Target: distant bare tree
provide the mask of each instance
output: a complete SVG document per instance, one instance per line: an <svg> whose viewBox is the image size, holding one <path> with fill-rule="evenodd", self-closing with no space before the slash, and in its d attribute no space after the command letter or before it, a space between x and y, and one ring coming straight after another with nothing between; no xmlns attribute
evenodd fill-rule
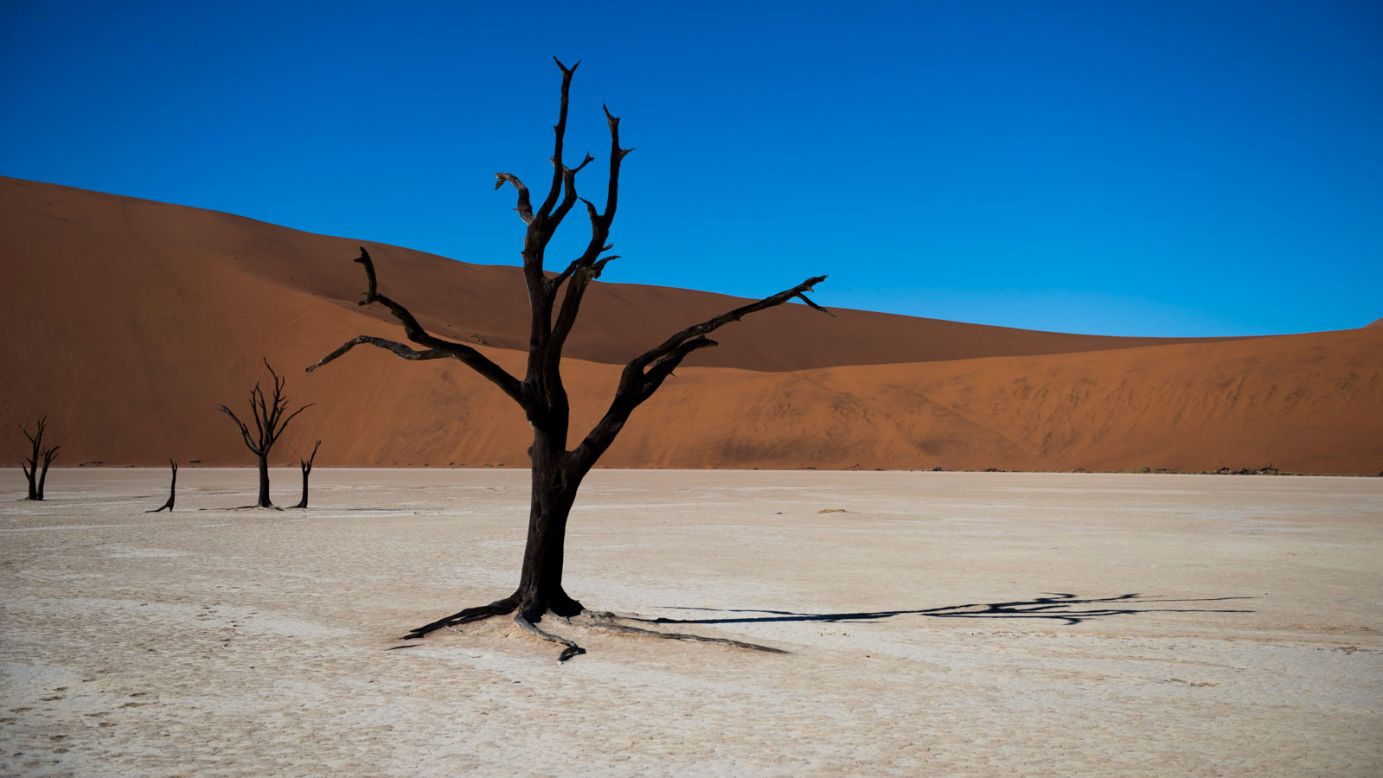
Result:
<svg viewBox="0 0 1383 778"><path fill-rule="evenodd" d="M302 473L302 495L299 503L291 507L297 509L307 509L309 501L309 478L312 470L315 457L321 444L319 439L314 445L310 455L306 460L300 460L300 466Z"/></svg>
<svg viewBox="0 0 1383 778"><path fill-rule="evenodd" d="M172 512L174 508L176 492L176 484L178 468L178 463L171 459L169 461L171 472L170 494L164 504L158 508L147 512L148 513L156 513L165 510Z"/></svg>
<svg viewBox="0 0 1383 778"><path fill-rule="evenodd" d="M31 433L26 428L20 427L32 447L30 455L21 465L27 481L28 491L27 500L44 501L46 477L52 462L56 459L60 446L45 448L43 446L46 429L46 416L38 419L35 432Z"/></svg>
<svg viewBox="0 0 1383 778"><path fill-rule="evenodd" d="M286 381L275 372L266 358L264 364L273 379L272 394L267 396L257 381L250 392L249 401L254 425L253 430L225 405L220 405L219 410L228 416L237 426L248 449L257 457L259 476L259 490L256 508L274 508L270 498L268 467L270 452L290 422L299 414L313 405L307 404L286 415L289 400L283 393Z"/></svg>
<svg viewBox="0 0 1383 778"><path fill-rule="evenodd" d="M707 335L750 314L798 299L820 309L804 295L825 278L815 276L793 287L685 328L630 361L624 368L612 402L602 418L574 448L568 448L569 404L560 369L561 356L588 288L610 261L608 237L616 212L621 162L631 150L620 146L618 118L605 110L611 140L606 201L603 211L576 193L577 174L593 159L589 154L575 167L564 166L563 155L570 83L575 70L557 62L562 74L551 183L543 201L534 209L527 187L513 173L497 173L496 189L508 183L517 191L517 212L527 227L521 255L531 314L529 350L525 376L521 381L473 347L439 337L427 331L408 309L379 291L373 260L363 247L357 262L363 265L368 285L358 304L380 304L399 320L411 345L367 335L355 336L307 370L312 371L365 343L409 360L457 359L494 384L521 408L532 427L530 519L518 588L508 596L487 605L469 608L412 630L406 638L420 638L437 629L510 613L522 628L564 646L560 660L585 652L575 643L534 626L548 612L567 618L583 611L583 605L568 595L562 585L565 534L569 514L583 479L619 434L635 409L650 398L689 354L716 345ZM578 201L584 203L592 230L583 252L558 273L544 272L545 252L556 230Z"/></svg>

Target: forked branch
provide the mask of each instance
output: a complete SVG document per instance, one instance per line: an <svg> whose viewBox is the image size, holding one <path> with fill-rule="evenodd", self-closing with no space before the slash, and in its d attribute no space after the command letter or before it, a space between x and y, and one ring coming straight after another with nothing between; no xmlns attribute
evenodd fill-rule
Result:
<svg viewBox="0 0 1383 778"><path fill-rule="evenodd" d="M826 280L826 276L815 276L796 286L760 300L737 308L684 329L673 335L659 345L632 360L627 367L639 370L676 354L679 348L689 341L707 335L725 325L737 321L750 314L781 305L795 298L803 298L813 309L830 313L826 309L806 299L804 294Z"/></svg>
<svg viewBox="0 0 1383 778"><path fill-rule="evenodd" d="M569 281L559 314L552 331L551 360L558 358L564 343L574 324L586 291L591 281L599 277L605 265L618 256L600 257L602 253L611 249L608 238L618 207L619 182L622 160L634 149L621 147L619 132L620 119L612 114L606 106L602 106L611 138L606 205L602 212L591 201L580 198L586 207L591 225L591 236L584 251L563 270L547 282L548 302L552 304L562 284ZM573 190L568 192L569 197L576 196Z"/></svg>
<svg viewBox="0 0 1383 778"><path fill-rule="evenodd" d="M300 459L300 465L302 476L302 495L299 503L291 507L297 509L306 509L309 504L309 480L314 464L316 456L321 444L321 440L317 440L314 445L308 459Z"/></svg>
<svg viewBox="0 0 1383 778"><path fill-rule="evenodd" d="M778 306L797 298L804 298L806 293L825 280L826 276L815 276L791 288L683 329L652 349L636 357L625 366L614 398L608 410L573 453L578 468L583 472L589 469L611 444L635 409L653 395L687 356L698 350L715 346L717 342L706 336L727 324L738 321L753 313ZM809 302L811 308L828 313L825 308Z"/></svg>

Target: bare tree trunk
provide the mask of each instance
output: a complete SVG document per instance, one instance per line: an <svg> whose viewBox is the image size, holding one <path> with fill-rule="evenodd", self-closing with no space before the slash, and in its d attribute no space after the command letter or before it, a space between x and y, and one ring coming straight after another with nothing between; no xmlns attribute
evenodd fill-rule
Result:
<svg viewBox="0 0 1383 778"><path fill-rule="evenodd" d="M45 500L45 491L46 477L54 457L49 452L45 452L44 460L42 464L41 471L38 481L37 491L39 500Z"/></svg>
<svg viewBox="0 0 1383 778"><path fill-rule="evenodd" d="M163 505L158 508L147 512L156 513L167 509L171 513L174 509L176 493L176 485L178 466L177 462L170 459L169 461L171 472L170 495Z"/></svg>
<svg viewBox="0 0 1383 778"><path fill-rule="evenodd" d="M313 464L318 450L321 444L320 439L315 443L309 458L300 461L300 466L302 474L302 495L299 503L291 507L297 509L307 509L309 501L309 478L313 468Z"/></svg>
<svg viewBox="0 0 1383 778"><path fill-rule="evenodd" d="M299 503L293 506L295 509L307 509L309 502L309 485L310 469L305 467L302 470L302 495Z"/></svg>
<svg viewBox="0 0 1383 778"><path fill-rule="evenodd" d="M259 485L257 507L264 508L270 508L274 507L270 498L270 485L267 456L260 456L258 459L258 474Z"/></svg>
<svg viewBox="0 0 1383 778"><path fill-rule="evenodd" d="M569 458L559 449L546 444L548 436L537 430L532 454L530 516L519 586L515 594L521 615L533 622L539 621L547 610L561 617L570 617L582 612L582 605L566 593L562 584L564 562L565 534L570 511L575 501L580 479L574 473Z"/></svg>

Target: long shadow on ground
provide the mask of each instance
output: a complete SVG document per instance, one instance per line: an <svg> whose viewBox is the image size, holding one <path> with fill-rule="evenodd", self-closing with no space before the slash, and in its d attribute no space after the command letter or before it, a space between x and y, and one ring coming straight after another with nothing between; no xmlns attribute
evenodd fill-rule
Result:
<svg viewBox="0 0 1383 778"><path fill-rule="evenodd" d="M1138 592L1103 598L1083 598L1071 593L1045 593L1040 597L1029 600L989 603L972 603L923 609L869 611L834 613L805 613L775 610L682 607L669 609L734 614L746 614L698 618L658 618L624 617L633 620L662 624L722 624L788 622L866 622L911 615L935 618L1028 619L1058 620L1072 626L1093 619L1149 613L1252 613L1252 610L1202 607L1143 607L1147 605L1178 605L1252 599L1245 596L1182 599L1146 598Z"/></svg>

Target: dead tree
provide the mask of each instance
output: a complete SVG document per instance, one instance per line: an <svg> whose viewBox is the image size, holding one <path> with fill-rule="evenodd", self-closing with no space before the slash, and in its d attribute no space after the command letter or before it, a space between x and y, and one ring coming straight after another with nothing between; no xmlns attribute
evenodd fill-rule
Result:
<svg viewBox="0 0 1383 778"><path fill-rule="evenodd" d="M300 460L300 466L302 473L302 496L299 503L291 507L298 509L307 509L309 501L309 477L313 467L313 462L322 441L316 441L309 457L305 460Z"/></svg>
<svg viewBox="0 0 1383 778"><path fill-rule="evenodd" d="M254 424L253 430L225 405L220 405L219 410L228 416L237 426L247 447L257 458L259 477L259 489L256 508L274 508L270 496L270 482L268 472L268 463L271 450L289 424L296 416L313 405L307 404L285 416L289 402L283 393L286 381L274 371L266 358L264 364L273 379L272 394L267 396L257 381L248 396Z"/></svg>
<svg viewBox="0 0 1383 778"><path fill-rule="evenodd" d="M535 208L528 189L514 173L496 173L496 190L508 183L517 192L517 211L526 228L521 256L531 315L529 351L524 378L515 377L472 346L440 338L428 331L406 307L380 292L375 265L364 247L355 261L363 265L367 287L358 304L384 306L400 323L411 345L368 335L354 337L307 369L311 372L363 344L378 347L406 360L454 359L471 368L500 389L522 409L532 428L531 465L531 501L526 545L517 589L510 595L486 605L469 608L412 630L404 638L420 638L435 630L512 612L522 628L565 646L561 660L585 651L573 642L534 626L547 613L566 618L583 612L583 606L563 589L564 540L568 517L583 479L614 441L636 408L649 399L690 353L717 345L708 335L748 315L798 299L819 308L804 296L826 277L812 277L791 288L685 328L626 363L613 398L602 418L575 446L568 447L569 404L560 369L562 353L590 285L616 256L605 254L613 247L607 240L616 214L621 164L631 149L620 146L619 119L605 109L610 138L607 192L603 211L577 193L577 176L594 158L588 154L572 168L562 163L570 83L578 65L568 68L557 60L562 77L550 186ZM579 201L584 204L590 223L590 236L583 251L559 272L545 273L545 252L558 227Z"/></svg>
<svg viewBox="0 0 1383 778"><path fill-rule="evenodd" d="M156 509L148 511L146 513L155 513L167 510L171 513L174 509L176 490L176 484L178 468L178 463L170 458L169 462L171 470L170 495L163 505Z"/></svg>
<svg viewBox="0 0 1383 778"><path fill-rule="evenodd" d="M20 428L30 443L31 451L30 456L20 464L27 481L28 492L26 500L44 501L46 477L52 463L56 458L61 446L55 446L44 449L43 442L46 430L46 416L38 419L35 432L31 433L25 428Z"/></svg>

